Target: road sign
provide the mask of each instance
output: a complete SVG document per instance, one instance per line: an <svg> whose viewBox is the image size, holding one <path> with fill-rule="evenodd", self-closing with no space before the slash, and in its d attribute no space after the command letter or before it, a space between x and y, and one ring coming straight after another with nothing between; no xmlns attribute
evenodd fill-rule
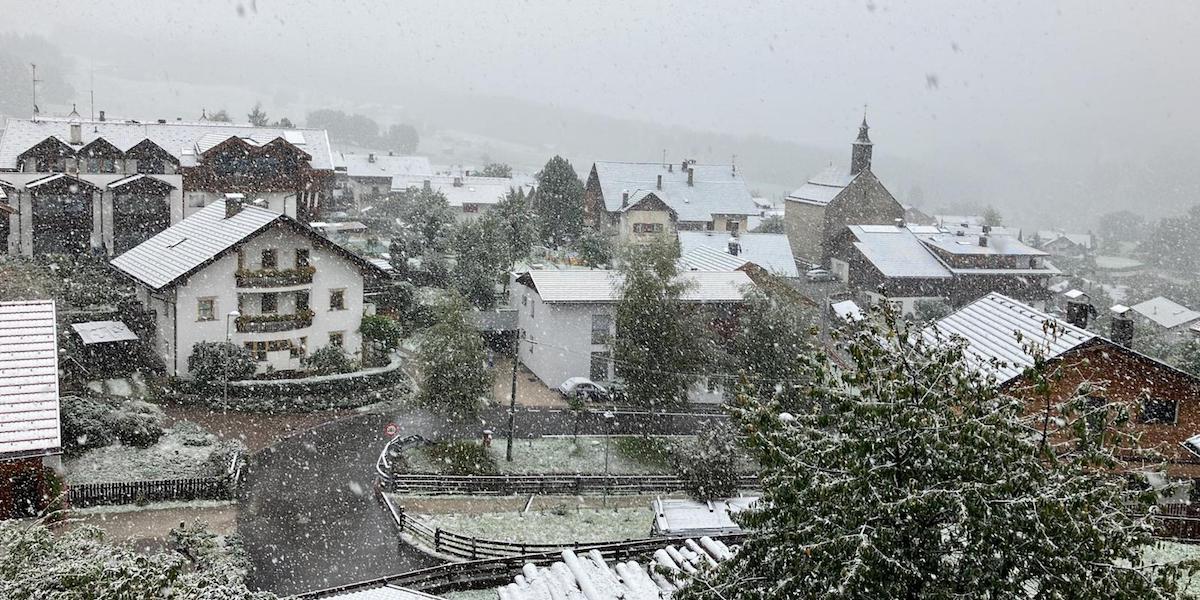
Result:
<svg viewBox="0 0 1200 600"><path fill-rule="evenodd" d="M385 428L385 434L389 437L393 437L397 434L398 430L398 426L394 423L389 423Z"/></svg>

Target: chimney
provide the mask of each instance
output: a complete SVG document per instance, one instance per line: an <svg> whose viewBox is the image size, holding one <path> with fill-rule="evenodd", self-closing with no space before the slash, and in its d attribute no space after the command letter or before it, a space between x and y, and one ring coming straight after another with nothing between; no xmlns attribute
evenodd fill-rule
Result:
<svg viewBox="0 0 1200 600"><path fill-rule="evenodd" d="M663 177L660 173L657 177L656 189L661 191L662 189L662 185Z"/></svg>
<svg viewBox="0 0 1200 600"><path fill-rule="evenodd" d="M992 227L989 225L982 225L982 233L986 235L991 233Z"/></svg>
<svg viewBox="0 0 1200 600"><path fill-rule="evenodd" d="M166 119L157 119L157 123L160 124L164 124L167 122Z"/></svg>
<svg viewBox="0 0 1200 600"><path fill-rule="evenodd" d="M393 151L389 150L388 153L389 158L390 157L395 155L394 154Z"/></svg>
<svg viewBox="0 0 1200 600"><path fill-rule="evenodd" d="M685 159L681 161L681 171L685 171L687 170L689 165L689 160Z"/></svg>
<svg viewBox="0 0 1200 600"><path fill-rule="evenodd" d="M104 122L106 119L104 110L100 110L99 113L99 121Z"/></svg>
<svg viewBox="0 0 1200 600"><path fill-rule="evenodd" d="M432 191L431 180L427 179L426 178L423 182L423 189L427 192Z"/></svg>
<svg viewBox="0 0 1200 600"><path fill-rule="evenodd" d="M464 183L463 182L463 178L460 176L455 176L453 179L453 187L463 187Z"/></svg>
<svg viewBox="0 0 1200 600"><path fill-rule="evenodd" d="M687 168L688 180L688 186L694 186L694 167L690 166Z"/></svg>
<svg viewBox="0 0 1200 600"><path fill-rule="evenodd" d="M622 208L628 207L629 202L629 192L627 189L622 191Z"/></svg>
<svg viewBox="0 0 1200 600"><path fill-rule="evenodd" d="M670 163L666 166L668 166L668 172L673 172L673 163Z"/></svg>
<svg viewBox="0 0 1200 600"><path fill-rule="evenodd" d="M368 156L368 162L370 163L374 163L376 162L376 158L374 153L369 153Z"/></svg>
<svg viewBox="0 0 1200 600"><path fill-rule="evenodd" d="M244 204L244 195L239 193L225 193L225 218L228 219L240 213Z"/></svg>
<svg viewBox="0 0 1200 600"><path fill-rule="evenodd" d="M736 237L730 237L727 244L728 253L734 256L738 256L740 253L740 240Z"/></svg>
<svg viewBox="0 0 1200 600"><path fill-rule="evenodd" d="M71 145L82 145L82 130L81 123L75 122L71 122L69 129L70 129L69 138Z"/></svg>
<svg viewBox="0 0 1200 600"><path fill-rule="evenodd" d="M898 218L894 219L895 226L899 229L904 229L906 225L905 220L902 218Z"/></svg>
<svg viewBox="0 0 1200 600"><path fill-rule="evenodd" d="M1090 299L1087 294L1074 288L1063 295L1069 299L1066 306L1066 319L1068 323L1080 328L1086 328L1088 323L1089 316L1093 309L1090 304Z"/></svg>
<svg viewBox="0 0 1200 600"><path fill-rule="evenodd" d="M1131 310L1127 307L1119 304L1112 307L1113 315L1111 319L1111 328L1110 337L1113 342L1118 344L1127 348L1132 348L1132 344L1134 335L1134 322L1131 316Z"/></svg>
<svg viewBox="0 0 1200 600"><path fill-rule="evenodd" d="M978 241L978 245L981 247L988 247L988 236L985 234L979 236Z"/></svg>

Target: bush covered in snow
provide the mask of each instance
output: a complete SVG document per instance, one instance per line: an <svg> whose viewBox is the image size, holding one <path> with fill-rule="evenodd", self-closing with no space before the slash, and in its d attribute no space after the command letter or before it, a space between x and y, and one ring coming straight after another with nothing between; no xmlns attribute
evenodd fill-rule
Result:
<svg viewBox="0 0 1200 600"><path fill-rule="evenodd" d="M163 413L157 406L143 401L89 396L64 396L61 401L61 419L64 451L69 455L77 455L90 449L106 446L118 441L125 445L144 448L155 444L163 433Z"/></svg>
<svg viewBox="0 0 1200 600"><path fill-rule="evenodd" d="M73 484L209 477L219 477L226 473L233 453L245 450L240 443L218 439L192 422L182 421L162 433L156 442L146 447L137 447L114 440L110 444L90 449L86 452L68 459L65 464L68 481Z"/></svg>
<svg viewBox="0 0 1200 600"><path fill-rule="evenodd" d="M671 462L676 472L684 481L687 492L697 500L706 501L731 497L737 493L739 481L737 462L739 451L734 433L728 426L721 425L700 433L692 442L676 446L671 453Z"/></svg>
<svg viewBox="0 0 1200 600"><path fill-rule="evenodd" d="M451 475L493 475L498 473L498 468L490 452L477 442L462 440L438 442L424 448L424 452L431 460L444 466L443 473Z"/></svg>
<svg viewBox="0 0 1200 600"><path fill-rule="evenodd" d="M227 342L198 342L194 346L188 361L189 370L196 381L207 383L220 383L226 380L226 372L230 381L247 379L255 374L256 364L252 355L246 348Z"/></svg>
<svg viewBox="0 0 1200 600"><path fill-rule="evenodd" d="M326 345L314 351L304 358L303 363L311 375L331 375L351 372L356 370L357 366L341 347L333 345Z"/></svg>

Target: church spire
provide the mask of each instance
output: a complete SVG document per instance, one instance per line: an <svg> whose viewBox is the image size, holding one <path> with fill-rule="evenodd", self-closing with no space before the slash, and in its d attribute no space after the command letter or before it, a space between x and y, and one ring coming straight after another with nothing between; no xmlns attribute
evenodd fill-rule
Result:
<svg viewBox="0 0 1200 600"><path fill-rule="evenodd" d="M866 119L866 112L864 106L864 114L862 122L859 129L859 134L852 146L851 175L856 175L864 170L870 170L871 164L873 144L870 139L868 134L869 126Z"/></svg>

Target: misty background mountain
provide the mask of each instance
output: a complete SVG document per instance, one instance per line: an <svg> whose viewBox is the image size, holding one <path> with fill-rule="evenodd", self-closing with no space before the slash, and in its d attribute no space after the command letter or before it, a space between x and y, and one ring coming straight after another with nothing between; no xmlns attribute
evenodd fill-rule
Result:
<svg viewBox="0 0 1200 600"><path fill-rule="evenodd" d="M258 101L271 118L301 123L312 109L331 108L369 116L383 125L410 123L422 137L417 151L439 163L507 162L530 173L556 153L571 159L582 178L593 160L677 161L685 157L709 163L736 163L755 191L776 200L831 162L845 165L865 102L877 149L873 169L899 200L932 212L977 212L993 204L1012 225L1088 229L1103 212L1129 207L1152 219L1181 213L1200 200L1200 176L1191 164L1199 123L1190 107L1200 99L1196 78L1167 65L1163 58L1194 52L1198 10L1187 4L1162 5L1152 13L1135 4L1012 3L963 14L953 3L930 3L917 9L882 2L823 4L801 9L782 3L737 10L724 3L621 4L598 7L496 3L443 6L367 2L337 9L321 2L226 1L192 6L123 1L101 10L69 3L4 1L5 13L39 18L11 20L0 40L0 112L27 117L31 105L29 63L38 62L43 112L90 111L89 91L111 118L193 118L223 109L240 122Z"/></svg>

